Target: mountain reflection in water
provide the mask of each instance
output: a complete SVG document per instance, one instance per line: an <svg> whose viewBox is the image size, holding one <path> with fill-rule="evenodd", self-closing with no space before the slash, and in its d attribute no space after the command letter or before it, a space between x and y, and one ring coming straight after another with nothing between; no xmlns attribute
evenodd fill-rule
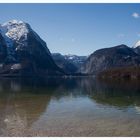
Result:
<svg viewBox="0 0 140 140"><path fill-rule="evenodd" d="M1 124L0 133L1 136L139 136L140 128L139 130L140 120L140 81L120 81L116 82L112 81L99 81L92 78L81 77L77 78L58 78L38 79L36 78L32 79L28 78L24 79L0 79L0 126ZM130 126L132 126L130 130Z"/></svg>

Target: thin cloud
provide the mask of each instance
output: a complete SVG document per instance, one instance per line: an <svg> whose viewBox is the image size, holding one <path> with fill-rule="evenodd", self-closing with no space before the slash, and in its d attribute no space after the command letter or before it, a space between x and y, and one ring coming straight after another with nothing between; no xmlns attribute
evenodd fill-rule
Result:
<svg viewBox="0 0 140 140"><path fill-rule="evenodd" d="M132 17L137 19L140 18L140 17L139 13L134 12L132 15Z"/></svg>
<svg viewBox="0 0 140 140"><path fill-rule="evenodd" d="M140 33L138 33L137 36L140 37Z"/></svg>
<svg viewBox="0 0 140 140"><path fill-rule="evenodd" d="M63 41L64 40L61 36L61 38L59 38L59 41Z"/></svg>
<svg viewBox="0 0 140 140"><path fill-rule="evenodd" d="M119 38L124 38L125 36L125 34L121 33L119 34L118 35Z"/></svg>
<svg viewBox="0 0 140 140"><path fill-rule="evenodd" d="M71 41L74 42L76 41L75 38L72 38Z"/></svg>

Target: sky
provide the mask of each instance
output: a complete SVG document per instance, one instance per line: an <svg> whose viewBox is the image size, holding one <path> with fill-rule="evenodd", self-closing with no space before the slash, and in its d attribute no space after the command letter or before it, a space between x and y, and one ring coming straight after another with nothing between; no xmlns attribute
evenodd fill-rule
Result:
<svg viewBox="0 0 140 140"><path fill-rule="evenodd" d="M131 47L140 39L140 4L130 4L0 4L0 24L13 19L21 20L26 22L30 24L33 30L37 32L42 39L46 42L49 49L52 53L57 52L64 54L89 55L98 49L116 46L116 45L125 44Z"/></svg>

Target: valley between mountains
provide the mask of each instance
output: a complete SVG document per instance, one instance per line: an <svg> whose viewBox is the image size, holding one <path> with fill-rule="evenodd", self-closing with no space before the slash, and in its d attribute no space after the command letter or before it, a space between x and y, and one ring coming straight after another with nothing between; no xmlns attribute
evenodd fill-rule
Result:
<svg viewBox="0 0 140 140"><path fill-rule="evenodd" d="M91 55L87 56L67 55L63 55L59 53L51 53L49 50L45 41L41 39L39 35L33 30L29 24L22 21L12 20L0 25L0 76L11 76L9 77L16 76L54 76L97 76L101 78L114 78L118 79L123 78L127 78L140 79L140 41L137 42L133 47L129 47L124 44L118 45L113 47L100 49L95 51L96 52L91 52ZM94 43L93 46L94 48Z"/></svg>

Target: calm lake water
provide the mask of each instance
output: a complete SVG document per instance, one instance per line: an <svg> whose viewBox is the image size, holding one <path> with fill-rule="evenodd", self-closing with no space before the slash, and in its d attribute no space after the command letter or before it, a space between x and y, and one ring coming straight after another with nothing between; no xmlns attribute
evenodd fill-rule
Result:
<svg viewBox="0 0 140 140"><path fill-rule="evenodd" d="M82 78L61 78L39 79L0 79L0 136L140 136L140 81L130 81L132 82L124 81L115 82L111 81L98 81L93 78L88 78L84 77Z"/></svg>

